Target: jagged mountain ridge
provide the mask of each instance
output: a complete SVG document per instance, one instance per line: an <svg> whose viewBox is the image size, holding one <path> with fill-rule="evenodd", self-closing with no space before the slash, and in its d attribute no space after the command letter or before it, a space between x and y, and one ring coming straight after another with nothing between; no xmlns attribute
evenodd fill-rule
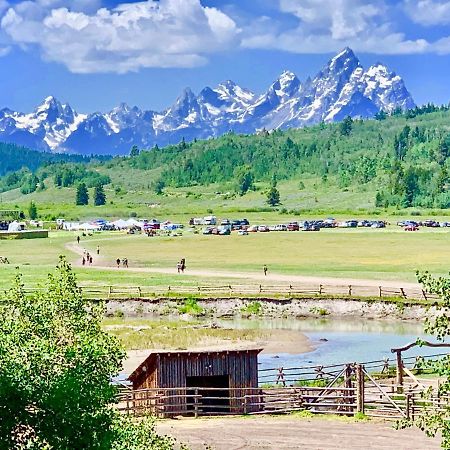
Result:
<svg viewBox="0 0 450 450"><path fill-rule="evenodd" d="M260 96L228 80L213 88L205 87L197 96L187 87L172 106L161 112L141 110L123 103L108 113L79 114L67 104L62 104L53 97L48 97L30 114L16 112L6 108L0 111L0 140L42 150L57 152L71 152L83 154L127 154L132 145L147 148L177 143L183 138L187 141L218 136L230 130L241 133L252 133L263 128L270 129L308 126L322 121L329 122L341 120L347 116L368 118L374 116L379 110L391 111L397 108L408 109L416 106L401 77L392 72L380 62L365 70L351 49L346 48L330 60L313 79L309 78L303 82L292 72L286 71Z"/></svg>

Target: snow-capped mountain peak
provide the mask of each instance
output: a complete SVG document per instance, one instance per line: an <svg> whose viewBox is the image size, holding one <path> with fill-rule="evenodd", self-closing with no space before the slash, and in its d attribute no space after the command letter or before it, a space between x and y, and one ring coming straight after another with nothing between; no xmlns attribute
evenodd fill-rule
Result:
<svg viewBox="0 0 450 450"><path fill-rule="evenodd" d="M37 149L83 153L126 154L133 145L151 149L156 143L160 146L178 143L182 139L207 138L220 135L230 130L245 133L251 133L263 128L269 129L307 126L322 121L338 121L348 115L355 117L372 117L380 110L392 111L396 108L408 109L416 106L401 77L381 63L376 63L365 70L352 50L346 47L329 60L315 77L309 77L302 83L294 73L288 70L283 71L263 94L258 95L230 80L223 81L214 88L206 87L197 95L187 87L173 104L162 112L146 111L123 103L106 113L79 114L66 103L62 103L52 96L47 97L32 113L26 114L5 108L0 110L0 140L11 142Z"/></svg>

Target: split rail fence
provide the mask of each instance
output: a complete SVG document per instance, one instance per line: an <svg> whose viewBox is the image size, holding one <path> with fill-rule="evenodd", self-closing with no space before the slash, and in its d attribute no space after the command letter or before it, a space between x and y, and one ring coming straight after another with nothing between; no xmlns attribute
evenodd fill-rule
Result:
<svg viewBox="0 0 450 450"><path fill-rule="evenodd" d="M152 414L158 417L169 417L177 415L190 415L195 417L209 415L262 414L286 413L301 411L322 414L354 415L359 412L369 416L390 419L413 419L433 411L450 412L450 398L439 396L436 382L423 378L418 378L427 360L433 360L447 355L443 353L432 355L403 358L401 368L405 375L400 386L398 382L396 359L385 359L358 364L354 363L316 366L264 369L259 369L259 388L222 388L188 387L160 388L133 390L125 386L120 390L118 409L123 413L133 415Z"/></svg>
<svg viewBox="0 0 450 450"><path fill-rule="evenodd" d="M150 299L159 296L194 295L205 296L226 297L240 295L266 296L273 295L285 295L290 297L303 296L312 296L316 297L335 295L351 297L398 298L431 301L437 301L439 297L419 288L415 289L398 287L368 286L358 285L292 284L269 285L265 284L226 284L222 285L201 285L136 286L116 286L112 285L92 286L80 286L84 297L90 299ZM26 292L31 292L41 289L37 287L27 287Z"/></svg>

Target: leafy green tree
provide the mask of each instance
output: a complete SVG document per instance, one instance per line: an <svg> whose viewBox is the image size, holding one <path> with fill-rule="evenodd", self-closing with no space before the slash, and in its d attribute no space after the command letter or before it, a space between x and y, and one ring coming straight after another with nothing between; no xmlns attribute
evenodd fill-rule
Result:
<svg viewBox="0 0 450 450"><path fill-rule="evenodd" d="M437 315L427 317L425 321L425 333L432 335L439 341L448 341L448 336L450 336L450 279L443 277L435 278L427 272L423 273L418 273L418 279L426 291L438 295L440 300L436 307L438 311ZM450 448L450 424L448 418L449 408L443 404L441 408L427 408L424 414L413 420L404 420L398 423L398 427L402 428L413 425L417 426L429 436L441 435L441 446L444 450ZM449 354L437 360L428 361L421 363L425 367L431 369L445 380L439 384L438 392L441 398L448 398L450 395L450 355ZM426 398L431 393L424 393ZM418 342L420 346L420 340Z"/></svg>
<svg viewBox="0 0 450 450"><path fill-rule="evenodd" d="M142 424L125 419L112 406L116 401L117 389L111 383L111 378L119 373L125 353L118 339L104 330L101 323L106 309L103 303L84 300L70 266L61 258L55 273L49 275L43 289L30 295L24 292L21 275L17 275L10 291L3 296L0 305L1 322L0 329L0 449L96 449L101 450L144 449L168 449L173 447L173 441L155 436L153 423L146 421Z"/></svg>
<svg viewBox="0 0 450 450"><path fill-rule="evenodd" d="M154 187L154 192L158 195L164 194L163 193L164 189L166 185L164 181L165 180L159 179L154 183L153 189Z"/></svg>
<svg viewBox="0 0 450 450"><path fill-rule="evenodd" d="M31 201L28 208L28 217L32 220L33 220L37 219L38 215L37 207L34 201Z"/></svg>
<svg viewBox="0 0 450 450"><path fill-rule="evenodd" d="M103 185L99 184L94 188L94 205L97 206L105 205L106 203L106 196Z"/></svg>
<svg viewBox="0 0 450 450"><path fill-rule="evenodd" d="M253 188L254 178L249 166L242 166L237 168L235 173L236 175L236 179L237 183L236 188L238 193L242 196L246 194L250 190Z"/></svg>
<svg viewBox="0 0 450 450"><path fill-rule="evenodd" d="M89 194L85 183L80 183L77 188L76 195L76 205L88 205L89 201Z"/></svg>

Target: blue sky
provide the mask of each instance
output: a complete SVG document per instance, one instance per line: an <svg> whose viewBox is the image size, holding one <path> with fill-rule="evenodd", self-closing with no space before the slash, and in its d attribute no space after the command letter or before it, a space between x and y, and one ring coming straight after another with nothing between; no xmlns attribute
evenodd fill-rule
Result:
<svg viewBox="0 0 450 450"><path fill-rule="evenodd" d="M331 56L347 45L353 49L365 67L380 61L403 77L408 88L419 105L425 102L447 103L450 99L450 1L437 0L159 0L118 2L114 0L48 0L24 1L0 0L0 84L0 105L23 111L30 111L47 96L52 95L70 104L81 112L106 111L123 101L142 108L160 110L172 103L185 86L190 86L196 93L206 85L213 86L228 78L256 92L262 92L285 69L293 70L301 79L315 75Z"/></svg>

